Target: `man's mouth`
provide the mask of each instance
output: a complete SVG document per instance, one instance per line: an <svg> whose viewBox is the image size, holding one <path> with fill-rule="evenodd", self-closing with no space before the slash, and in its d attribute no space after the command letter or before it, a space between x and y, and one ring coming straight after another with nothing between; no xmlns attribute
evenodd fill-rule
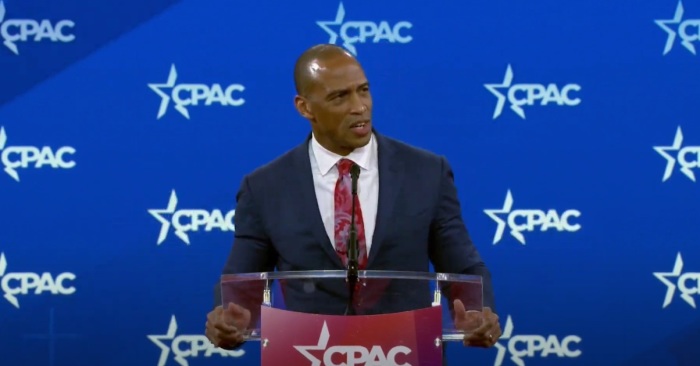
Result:
<svg viewBox="0 0 700 366"><path fill-rule="evenodd" d="M363 121L359 121L351 124L350 127L351 128L364 128L369 122L369 120L365 120Z"/></svg>

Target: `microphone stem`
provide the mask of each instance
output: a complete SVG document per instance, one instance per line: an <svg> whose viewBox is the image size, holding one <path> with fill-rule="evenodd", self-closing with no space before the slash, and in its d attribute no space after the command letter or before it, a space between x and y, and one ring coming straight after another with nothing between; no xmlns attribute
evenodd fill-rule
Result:
<svg viewBox="0 0 700 366"><path fill-rule="evenodd" d="M348 240L348 267L347 280L349 293L349 297L345 315L356 315L356 313L353 305L354 301L355 289L358 279L358 251L357 232L355 224L355 202L357 194L356 190L357 182L357 174L352 174L352 198L350 234ZM360 170L355 166L353 168L357 169L356 171Z"/></svg>

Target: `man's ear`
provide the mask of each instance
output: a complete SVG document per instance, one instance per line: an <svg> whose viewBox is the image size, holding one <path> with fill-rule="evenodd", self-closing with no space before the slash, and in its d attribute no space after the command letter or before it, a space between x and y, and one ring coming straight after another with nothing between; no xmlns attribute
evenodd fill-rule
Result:
<svg viewBox="0 0 700 366"><path fill-rule="evenodd" d="M304 118L311 120L313 119L313 115L310 109L310 105L306 99L298 95L294 97L294 103L297 110Z"/></svg>

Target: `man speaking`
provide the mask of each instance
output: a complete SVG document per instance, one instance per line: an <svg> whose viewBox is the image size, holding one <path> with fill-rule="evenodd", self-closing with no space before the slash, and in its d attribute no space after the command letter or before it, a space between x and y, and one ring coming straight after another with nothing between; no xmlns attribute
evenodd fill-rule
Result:
<svg viewBox="0 0 700 366"><path fill-rule="evenodd" d="M353 221L358 245L357 264L360 270L386 270L427 272L431 262L437 272L478 275L483 277L484 312L467 312L459 300L453 302L457 327L478 316L483 324L464 339L465 346L492 347L502 334L495 309L490 273L472 242L464 223L451 168L445 158L380 134L374 127L372 119L372 100L369 83L359 62L345 50L335 45L317 45L304 52L295 63L294 76L297 95L293 100L297 111L310 122L311 132L303 143L244 177L237 195L235 222L235 238L231 252L223 270L224 274L273 271L342 270L348 267L347 237ZM250 320L250 312L234 303L223 309L219 293L215 290L215 308L207 316L206 335L215 346L230 349L239 346L244 340L243 331ZM343 314L346 300L331 291L324 293L317 291L312 299L300 289L289 288L285 294L285 301L310 313ZM419 304L407 295L402 301L408 308Z"/></svg>

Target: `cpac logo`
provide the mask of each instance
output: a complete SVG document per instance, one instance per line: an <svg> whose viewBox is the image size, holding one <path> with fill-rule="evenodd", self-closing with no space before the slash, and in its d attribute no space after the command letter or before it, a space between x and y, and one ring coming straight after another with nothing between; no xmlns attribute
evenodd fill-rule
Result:
<svg viewBox="0 0 700 366"><path fill-rule="evenodd" d="M53 24L50 20L46 19L39 21L31 19L5 19L6 9L3 1L0 0L0 36L2 36L4 45L12 52L16 55L19 55L19 50L16 42L25 42L29 41L40 42L44 40L49 40L52 42L60 42L67 43L75 40L75 35L71 34L67 28L73 28L76 24L71 20L61 20Z"/></svg>
<svg viewBox="0 0 700 366"><path fill-rule="evenodd" d="M159 119L165 115L171 99L174 101L175 109L188 120L190 119L189 110L186 108L190 106L196 107L200 105L209 106L215 103L225 106L239 107L245 103L245 99L233 93L242 93L246 88L240 84L230 84L224 88L220 83L215 83L211 85L201 84L182 83L176 85L178 75L175 65L172 63L167 82L165 84L155 83L149 83L148 87L161 97L161 102L157 117ZM163 91L163 89L171 89L169 94Z"/></svg>
<svg viewBox="0 0 700 366"><path fill-rule="evenodd" d="M654 150L667 160L666 168L662 180L663 183L671 177L677 160L678 164L679 162L681 172L694 182L696 181L695 175L692 169L700 167L700 146L690 146L682 147L683 137L682 131L680 126L678 126L672 146L654 146ZM667 152L677 152L675 157Z"/></svg>
<svg viewBox="0 0 700 366"><path fill-rule="evenodd" d="M224 231L235 231L234 220L235 210L228 211L225 215L220 209L215 209L211 211L200 209L184 209L176 210L178 199L175 190L172 190L170 198L166 209L149 209L148 212L162 224L160 233L157 242L158 246L166 240L171 224L175 229L175 235L188 245L191 244L187 232L198 232L200 228L207 232L217 229ZM172 216L170 221L163 217L164 213Z"/></svg>
<svg viewBox="0 0 700 366"><path fill-rule="evenodd" d="M167 362L170 351L174 354L173 360L182 366L189 366L187 358L195 358L199 357L201 352L203 357L210 357L215 354L217 354L222 357L240 357L245 354L245 350L235 350L231 351L216 347L203 335L182 335L176 336L177 330L177 323L176 318L173 314L168 329L166 335L148 335L147 338L157 345L161 350L158 366L165 366ZM166 345L165 341L170 341L170 345Z"/></svg>
<svg viewBox="0 0 700 366"><path fill-rule="evenodd" d="M678 252L676 260L672 272L654 272L653 275L668 287L662 308L668 307L671 304L677 287L680 290L681 298L692 307L696 309L696 304L693 295L697 295L700 294L700 272L690 272L682 273L683 265L683 260L680 252ZM675 284L668 279L671 278L677 278L677 282Z"/></svg>
<svg viewBox="0 0 700 366"><path fill-rule="evenodd" d="M546 106L554 103L559 106L576 106L581 103L581 99L571 95L572 92L580 92L581 86L577 84L566 84L562 88L553 83L547 85L530 83L526 84L513 84L514 75L510 63L506 71L502 84L484 84L485 88L497 97L497 103L493 116L493 120L497 118L501 115L507 99L510 104L510 109L523 119L526 119L523 106L536 106L534 105ZM506 89L504 94L497 89Z"/></svg>
<svg viewBox="0 0 700 366"><path fill-rule="evenodd" d="M345 10L341 1L334 21L317 21L316 23L325 31L330 35L329 44L336 44L339 35L343 42L342 46L357 57L357 51L354 43L365 43L369 41L376 44L382 41L405 44L412 41L412 36L402 33L406 29L412 29L412 23L405 21L400 21L392 26L386 21L381 21L378 23L371 21L345 21ZM332 29L332 27L338 27L337 31Z"/></svg>
<svg viewBox="0 0 700 366"><path fill-rule="evenodd" d="M40 147L30 146L6 146L8 140L4 127L0 126L0 160L4 166L4 171L17 182L21 181L17 169L25 169L32 168L39 169L48 166L54 169L70 169L76 166L76 162L67 157L76 153L75 148L68 146L61 147L55 150L47 146Z"/></svg>
<svg viewBox="0 0 700 366"><path fill-rule="evenodd" d="M692 42L700 40L700 19L691 19L683 20L684 9L681 1L679 1L676 10L675 14L673 19L669 19L655 20L655 23L665 31L668 35L663 54L664 55L668 54L672 49L677 35L680 35L681 41L681 45L694 55L696 55L696 49ZM677 27L672 27L669 25L677 25Z"/></svg>
<svg viewBox="0 0 700 366"><path fill-rule="evenodd" d="M560 358L575 358L581 355L583 351L573 346L580 344L582 340L581 337L574 335L569 335L561 339L555 335L550 335L546 337L541 335L519 335L513 336L513 321L509 314L502 336L495 345L498 351L494 366L502 366L507 352L510 356L512 363L518 366L525 366L524 358L533 358L537 356L544 358L554 355ZM506 346L502 345L500 341L505 341Z"/></svg>
<svg viewBox="0 0 700 366"><path fill-rule="evenodd" d="M571 218L577 218L581 216L581 212L574 209L566 210L562 214L553 209L546 210L532 209L522 209L512 210L513 204L513 198L510 190L508 190L506 196L502 209L487 209L483 211L498 224L493 243L494 245L501 241L507 223L510 230L510 234L522 244L526 244L523 232L533 232L539 227L540 231L544 232L554 228L558 231L576 232L581 229L581 224L571 223ZM502 214L508 216L505 221L498 216Z"/></svg>
<svg viewBox="0 0 700 366"><path fill-rule="evenodd" d="M372 366L378 365L389 366L413 366L407 362L398 363L398 359L411 353L411 349L404 346L396 346L391 348L387 354L381 346L374 345L370 350L363 346L335 346L327 347L330 335L326 321L325 321L316 346L294 346L294 348L310 361L313 366L355 366L359 365ZM312 355L311 351L317 351L319 350L324 351L322 360ZM335 364L334 358L340 362Z"/></svg>
<svg viewBox="0 0 700 366"><path fill-rule="evenodd" d="M4 253L0 253L0 286L4 293L4 298L17 309L20 308L18 296L25 296L30 294L39 295L46 293L50 293L53 295L71 295L77 290L67 282L76 280L76 274L65 272L55 276L47 272L41 274L29 272L14 272L6 273L8 265Z"/></svg>

